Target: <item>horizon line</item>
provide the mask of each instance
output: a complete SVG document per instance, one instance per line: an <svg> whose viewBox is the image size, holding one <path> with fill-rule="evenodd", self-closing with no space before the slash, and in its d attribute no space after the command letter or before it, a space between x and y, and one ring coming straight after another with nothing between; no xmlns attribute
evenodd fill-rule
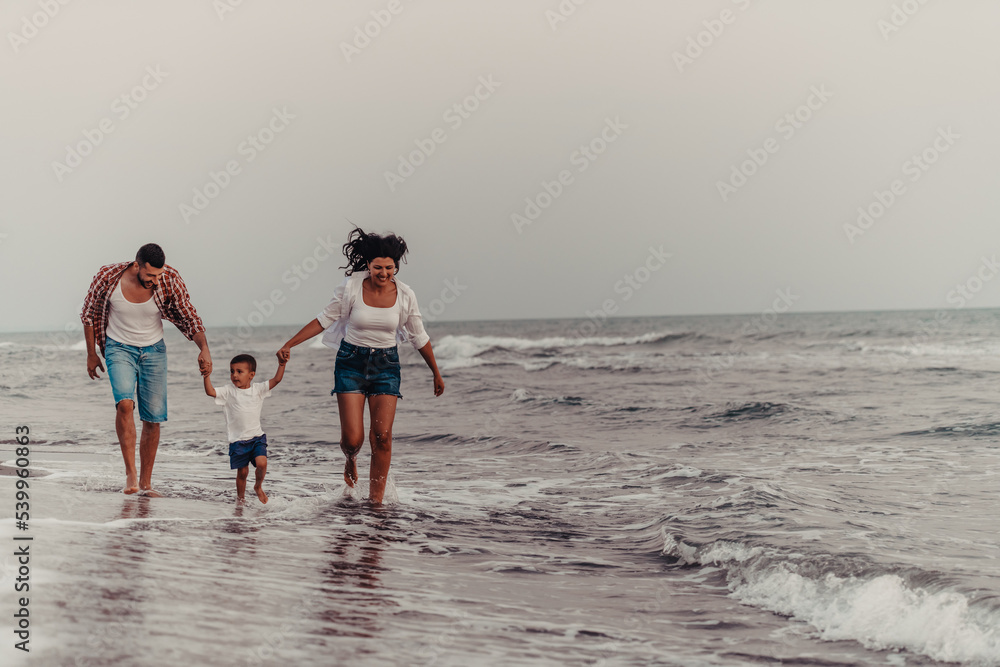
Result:
<svg viewBox="0 0 1000 667"><path fill-rule="evenodd" d="M979 311L1000 310L999 307L927 308L912 308L849 310L818 310L788 311L778 314L782 318L789 316L879 313L904 313L964 311ZM455 324L505 322L583 321L595 319L595 317L538 317L448 320L424 321L425 325L440 324ZM709 317L759 316L768 310L760 311L713 313L693 313L656 315L606 316L605 320L621 320ZM67 333L64 328L52 329L29 329L0 331L0 335L62 332ZM297 326L293 323L288 324L263 324L252 328L257 329ZM238 328L238 325L206 325L206 329L219 329Z"/></svg>

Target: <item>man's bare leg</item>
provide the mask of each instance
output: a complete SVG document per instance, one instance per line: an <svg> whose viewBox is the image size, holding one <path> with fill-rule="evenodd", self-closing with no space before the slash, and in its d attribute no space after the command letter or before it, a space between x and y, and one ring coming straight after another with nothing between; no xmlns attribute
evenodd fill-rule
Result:
<svg viewBox="0 0 1000 667"><path fill-rule="evenodd" d="M136 431L133 414L134 402L127 399L118 402L116 406L116 430L126 470L126 483L122 491L126 494L133 494L139 491L138 479L135 459Z"/></svg>
<svg viewBox="0 0 1000 667"><path fill-rule="evenodd" d="M139 445L140 465L139 490L143 495L151 497L162 497L159 493L153 490L151 486L151 477L158 446L160 434L160 423L143 422Z"/></svg>
<svg viewBox="0 0 1000 667"><path fill-rule="evenodd" d="M238 502L243 502L245 499L245 491L249 470L249 466L245 466L238 469L236 482Z"/></svg>
<svg viewBox="0 0 1000 667"><path fill-rule="evenodd" d="M255 470L255 481L254 490L261 503L266 504L268 501L268 496L263 492L262 485L266 473L267 465L267 460L266 456L257 456L255 459L256 472Z"/></svg>

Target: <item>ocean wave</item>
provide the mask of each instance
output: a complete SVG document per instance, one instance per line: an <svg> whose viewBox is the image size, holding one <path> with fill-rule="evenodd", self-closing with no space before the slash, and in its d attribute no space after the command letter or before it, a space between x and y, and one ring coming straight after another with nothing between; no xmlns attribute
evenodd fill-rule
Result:
<svg viewBox="0 0 1000 667"><path fill-rule="evenodd" d="M763 402L756 401L743 403L728 403L724 409L713 411L700 417L700 421L689 423L688 425L700 428L704 426L701 422L707 421L716 422L740 422L774 417L788 412L792 409L789 405L781 403ZM699 408L688 408L692 411L700 412Z"/></svg>
<svg viewBox="0 0 1000 667"><path fill-rule="evenodd" d="M447 358L469 358L476 357L488 351L498 349L521 352L554 350L589 346L610 347L648 344L683 339L694 335L689 333L658 332L632 336L599 336L587 337L553 336L535 339L515 337L462 335L446 335L435 343L435 356Z"/></svg>
<svg viewBox="0 0 1000 667"><path fill-rule="evenodd" d="M874 650L909 650L940 661L1000 665L1000 610L952 587L926 572L897 571L851 556L783 554L761 546L752 546L735 541L721 540L700 546L689 544L671 534L664 533L663 555L682 565L725 567L731 595L742 603L771 611L808 624L814 628L819 638L829 641L851 640Z"/></svg>
<svg viewBox="0 0 1000 667"><path fill-rule="evenodd" d="M23 349L30 349L54 351L84 351L87 349L85 340L82 339L72 344L64 344L52 342L31 342L31 343L7 341L0 342L0 349L4 349L12 351L17 351ZM55 341L58 337L50 334L49 341Z"/></svg>
<svg viewBox="0 0 1000 667"><path fill-rule="evenodd" d="M996 437L1000 432L1000 421L980 424L959 424L946 426L942 426L900 433L901 436L952 436L961 438L984 437Z"/></svg>
<svg viewBox="0 0 1000 667"><path fill-rule="evenodd" d="M653 362L653 357L628 354L608 356L565 356L490 358L479 357L437 358L440 370L450 370L489 366L518 366L529 372L543 371L557 365L582 370L599 370L615 372L638 372L644 369L648 370Z"/></svg>

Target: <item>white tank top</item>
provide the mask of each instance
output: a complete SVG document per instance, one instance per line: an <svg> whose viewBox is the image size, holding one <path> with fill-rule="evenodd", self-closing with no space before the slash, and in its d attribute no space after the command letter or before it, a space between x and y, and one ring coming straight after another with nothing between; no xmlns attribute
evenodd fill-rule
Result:
<svg viewBox="0 0 1000 667"><path fill-rule="evenodd" d="M344 339L349 343L363 347L378 348L388 348L397 345L396 333L399 323L399 296L397 292L395 304L389 308L373 307L364 303L363 296L353 305Z"/></svg>
<svg viewBox="0 0 1000 667"><path fill-rule="evenodd" d="M118 282L110 299L110 310L106 333L108 337L120 343L140 347L151 346L163 338L162 316L153 297L142 303L134 303L127 301L122 292L121 281Z"/></svg>

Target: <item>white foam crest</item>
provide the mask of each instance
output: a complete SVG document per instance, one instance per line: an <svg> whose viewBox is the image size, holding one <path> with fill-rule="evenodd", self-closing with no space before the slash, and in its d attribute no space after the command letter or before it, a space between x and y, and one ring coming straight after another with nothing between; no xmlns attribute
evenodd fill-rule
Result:
<svg viewBox="0 0 1000 667"><path fill-rule="evenodd" d="M460 335L446 335L435 343L435 355L448 358L473 357L493 348L498 348L517 351L540 349L565 348L588 346L616 346L641 344L655 342L669 335L671 332L654 332L636 336L576 337L556 336L534 339L515 337Z"/></svg>
<svg viewBox="0 0 1000 667"><path fill-rule="evenodd" d="M270 496L269 501L266 505L256 506L261 516L286 519L308 519L328 512L331 505L349 499L358 502L365 502L369 497L369 481L362 476L352 488L343 483L336 483L324 486L323 492L306 496ZM399 504L399 497L392 472L390 472L383 495L383 504L389 506ZM247 499L256 502L249 490Z"/></svg>
<svg viewBox="0 0 1000 667"><path fill-rule="evenodd" d="M766 609L812 625L822 639L832 641L854 640L869 649L913 651L939 661L984 664L1000 664L1000 613L970 606L968 597L955 590L935 591L911 587L900 575L888 574L865 577L839 576L831 572L819 578L802 575L796 561L784 560L760 547L752 547L735 542L720 541L698 548L665 533L663 552L677 557L687 564L727 566L732 596L746 604Z"/></svg>
<svg viewBox="0 0 1000 667"><path fill-rule="evenodd" d="M742 563L764 554L763 547L752 547L736 542L721 540L701 548L689 545L664 531L664 545L662 553L680 558L685 564L718 565L729 563Z"/></svg>
<svg viewBox="0 0 1000 667"><path fill-rule="evenodd" d="M665 478L675 478L679 477L688 478L700 477L703 473L703 470L686 465L681 465L676 468L658 475L650 479L649 481L658 481Z"/></svg>
<svg viewBox="0 0 1000 667"><path fill-rule="evenodd" d="M215 455L218 450L217 448L200 450L188 449L178 449L163 447L159 447L159 454L170 457L183 458L205 458Z"/></svg>
<svg viewBox="0 0 1000 667"><path fill-rule="evenodd" d="M848 350L868 354L882 354L921 357L994 357L1000 354L1000 345L980 342L964 344L930 343L917 343L898 345L876 344L868 344L864 341L847 343L843 346Z"/></svg>
<svg viewBox="0 0 1000 667"><path fill-rule="evenodd" d="M532 399L528 391L522 388L516 388L510 397L510 401L515 402L521 402L526 401Z"/></svg>
<svg viewBox="0 0 1000 667"><path fill-rule="evenodd" d="M159 524L164 523L202 523L223 520L229 518L224 516L216 517L199 518L178 516L176 517L134 518L121 518L103 522L97 521L93 522L50 517L40 518L32 518L30 522L31 526L45 526L59 528L83 528L87 530L122 527L137 523ZM6 533L6 526L0 526L0 537ZM13 518L10 525L14 525ZM23 535L31 533L19 533Z"/></svg>
<svg viewBox="0 0 1000 667"><path fill-rule="evenodd" d="M823 639L834 641L852 639L872 649L907 649L941 661L956 662L1000 662L1000 618L997 614L970 608L967 597L955 591L934 592L911 588L897 575L883 575L868 579L827 575L821 581L804 577L784 566L779 565L751 577L733 590L734 596L741 601L802 620L816 628Z"/></svg>

